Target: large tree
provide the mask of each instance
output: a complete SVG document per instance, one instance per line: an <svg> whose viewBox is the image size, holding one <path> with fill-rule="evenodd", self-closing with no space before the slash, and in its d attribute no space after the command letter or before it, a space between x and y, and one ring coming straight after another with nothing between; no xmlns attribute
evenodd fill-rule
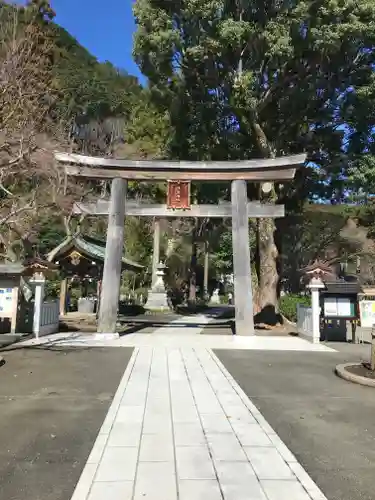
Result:
<svg viewBox="0 0 375 500"><path fill-rule="evenodd" d="M267 157L307 151L312 165L299 175L291 187L275 185L271 195L273 202L286 201L289 208L310 195L312 184L323 190L341 180L347 163L345 156L351 147L342 148L348 120L351 128L346 140L353 143L358 128L369 130L369 120L375 121L373 114L363 119L365 106L352 106L358 95L365 97L365 91L373 80L375 28L375 2L371 0L356 2L352 0L302 0L298 1L255 0L251 1L229 0L137 0L134 9L138 29L135 37L134 54L141 69L148 78L158 102L169 109L175 130L173 156L196 158L231 158ZM275 241L275 226L272 220L260 220L259 225L259 304L261 309L270 304L277 307L278 251Z"/></svg>

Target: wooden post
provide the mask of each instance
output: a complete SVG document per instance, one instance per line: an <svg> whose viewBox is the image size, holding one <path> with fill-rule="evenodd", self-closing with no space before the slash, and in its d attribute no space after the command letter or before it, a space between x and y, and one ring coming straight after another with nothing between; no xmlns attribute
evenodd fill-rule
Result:
<svg viewBox="0 0 375 500"><path fill-rule="evenodd" d="M101 281L99 278L97 281L97 295L96 312L96 318L100 317L99 316L100 307L101 289Z"/></svg>
<svg viewBox="0 0 375 500"><path fill-rule="evenodd" d="M65 278L61 281L60 290L60 316L62 316L66 315L67 309L66 305L67 301L67 278Z"/></svg>
<svg viewBox="0 0 375 500"><path fill-rule="evenodd" d="M122 258L124 238L125 206L125 202L127 183L125 179L115 178L112 181L106 245L105 257L100 305L98 328L98 333L116 333L116 327L120 287Z"/></svg>
<svg viewBox="0 0 375 500"><path fill-rule="evenodd" d="M203 285L204 291L204 299L208 299L208 289L209 269L209 248L208 243L209 242L205 241L204 248L204 281Z"/></svg>
<svg viewBox="0 0 375 500"><path fill-rule="evenodd" d="M237 335L254 335L253 303L250 254L250 249L247 206L247 185L245 180L234 180L231 184L232 222L233 265L234 273L234 289L235 311L235 330Z"/></svg>
<svg viewBox="0 0 375 500"><path fill-rule="evenodd" d="M157 270L160 259L160 222L159 220L155 218L154 221L154 230L153 247L152 270L152 287L154 286L157 280Z"/></svg>

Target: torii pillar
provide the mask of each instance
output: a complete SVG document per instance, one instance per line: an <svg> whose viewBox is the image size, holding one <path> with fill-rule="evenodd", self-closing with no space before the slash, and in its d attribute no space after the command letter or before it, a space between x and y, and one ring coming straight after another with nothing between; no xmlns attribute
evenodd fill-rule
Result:
<svg viewBox="0 0 375 500"><path fill-rule="evenodd" d="M112 179L110 205L108 219L107 237L103 275L100 304L98 327L98 333L115 333L117 329L116 327L120 290L122 258L124 241L125 207L125 202L127 187L127 181L119 178Z"/></svg>

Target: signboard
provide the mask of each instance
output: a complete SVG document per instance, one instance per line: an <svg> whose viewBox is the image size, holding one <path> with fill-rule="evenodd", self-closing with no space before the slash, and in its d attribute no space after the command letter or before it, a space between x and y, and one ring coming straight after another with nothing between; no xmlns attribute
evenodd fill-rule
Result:
<svg viewBox="0 0 375 500"><path fill-rule="evenodd" d="M325 297L324 300L324 316L327 317L337 317L338 313L337 308L337 299L334 297Z"/></svg>
<svg viewBox="0 0 375 500"><path fill-rule="evenodd" d="M329 318L355 318L356 314L355 299L351 300L350 298L329 296L325 296L324 299L324 317Z"/></svg>
<svg viewBox="0 0 375 500"><path fill-rule="evenodd" d="M364 327L372 328L375 323L375 300L363 300L359 302L360 316L361 326Z"/></svg>
<svg viewBox="0 0 375 500"><path fill-rule="evenodd" d="M168 181L168 186L167 207L170 209L190 209L190 181Z"/></svg>
<svg viewBox="0 0 375 500"><path fill-rule="evenodd" d="M353 317L352 304L349 298L337 298L337 309L338 317Z"/></svg>
<svg viewBox="0 0 375 500"><path fill-rule="evenodd" d="M11 288L0 288L0 316L5 317L11 317L13 313L12 305L13 303L13 289Z"/></svg>

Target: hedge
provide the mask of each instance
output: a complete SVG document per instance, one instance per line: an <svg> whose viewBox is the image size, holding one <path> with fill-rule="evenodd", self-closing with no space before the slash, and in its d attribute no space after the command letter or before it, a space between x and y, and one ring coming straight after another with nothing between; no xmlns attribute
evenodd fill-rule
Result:
<svg viewBox="0 0 375 500"><path fill-rule="evenodd" d="M295 322L297 321L297 305L298 303L305 306L311 306L311 300L310 296L295 295L291 294L290 295L286 295L280 298L279 307L280 313L290 321Z"/></svg>

